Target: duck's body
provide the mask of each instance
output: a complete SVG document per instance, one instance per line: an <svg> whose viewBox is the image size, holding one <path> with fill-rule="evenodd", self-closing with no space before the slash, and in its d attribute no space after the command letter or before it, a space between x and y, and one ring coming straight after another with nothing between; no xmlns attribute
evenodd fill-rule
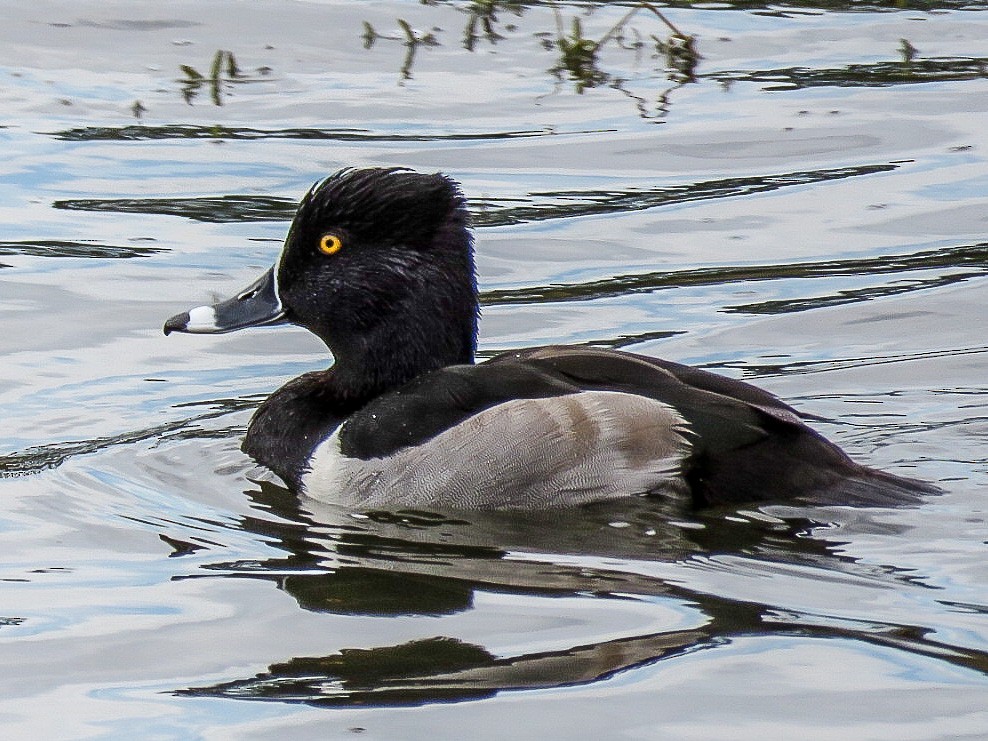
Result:
<svg viewBox="0 0 988 741"><path fill-rule="evenodd" d="M852 503L892 503L910 500L933 487L862 467L802 422L794 410L757 387L686 366L623 352L569 347L546 347L506 353L474 365L477 301L470 239L462 196L449 179L401 170L365 170L340 172L313 188L303 201L276 266L235 299L171 318L165 331L215 332L286 320L305 326L325 340L336 360L330 369L297 377L269 397L257 410L248 429L243 449L300 493L350 506L368 508L544 508L576 505L640 494L672 494L701 506L725 502L804 499Z"/></svg>

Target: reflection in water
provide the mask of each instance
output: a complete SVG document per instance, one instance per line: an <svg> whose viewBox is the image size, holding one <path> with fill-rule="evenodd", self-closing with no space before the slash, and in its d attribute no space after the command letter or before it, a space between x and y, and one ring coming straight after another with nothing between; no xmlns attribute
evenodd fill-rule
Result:
<svg viewBox="0 0 988 741"><path fill-rule="evenodd" d="M763 301L756 303L725 307L723 311L756 314L781 314L889 297L916 291L948 286L984 274L987 266L964 273L954 273L912 280L899 280L893 284L854 289L843 289L827 295Z"/></svg>
<svg viewBox="0 0 988 741"><path fill-rule="evenodd" d="M129 445L148 440L225 438L242 435L246 428L241 425L230 427L204 429L201 423L222 418L234 412L255 407L259 400L256 396L239 399L218 399L207 402L209 410L189 417L146 428L124 432L110 436L48 444L0 455L0 478L35 474L41 471L58 467L70 457L104 451L117 446ZM192 407L201 405L189 403L180 406Z"/></svg>
<svg viewBox="0 0 988 741"><path fill-rule="evenodd" d="M712 286L743 282L789 279L828 278L853 276L892 275L913 271L941 269L960 269L947 275L935 275L903 283L858 291L842 289L831 295L816 298L766 302L724 308L725 311L741 311L751 313L785 313L828 305L842 304L865 299L873 295L887 295L948 284L988 273L988 243L981 242L896 255L800 262L785 264L728 266L620 275L584 283L486 291L483 297L485 304L500 305L591 300L693 286Z"/></svg>
<svg viewBox="0 0 988 741"><path fill-rule="evenodd" d="M799 360L771 363L766 362L738 363L731 361L711 363L703 367L712 369L721 368L735 368L743 375L754 376L762 378L775 375L788 375L814 373L825 373L846 369L882 365L890 365L925 359L944 359L969 355L978 355L988 353L988 345L941 349L919 352L884 354L873 353L865 356L855 357L844 357L833 359ZM982 394L988 392L988 388L975 388L964 393ZM907 426L902 422L902 430ZM850 395L845 393L845 398Z"/></svg>
<svg viewBox="0 0 988 741"><path fill-rule="evenodd" d="M559 55L557 62L550 70L558 78L572 80L576 93L582 93L587 89L607 83L635 100L640 116L645 119L653 118L645 98L627 89L627 81L618 76L603 72L599 67L598 54L604 45L612 40L623 49L635 51L639 56L646 47L638 28L630 23L639 11L648 10L663 23L670 35L666 39L650 32L649 37L653 43L655 52L651 57L663 60L667 78L675 84L659 96L658 118L668 112L668 97L675 88L697 80L695 71L701 57L697 49L696 37L682 32L657 9L649 3L640 3L632 8L597 41L584 36L579 16L572 16L569 33L564 32L564 23L556 5L552 6L556 24L555 38L548 34L542 34L544 46L548 49L555 49Z"/></svg>
<svg viewBox="0 0 988 741"><path fill-rule="evenodd" d="M211 102L217 106L223 106L223 96L231 94L229 90L233 84L253 81L241 71L232 52L224 50L218 50L214 56L208 77L201 74L195 68L184 64L180 66L185 78L182 82L182 95L185 102L191 105L204 86L209 89Z"/></svg>
<svg viewBox="0 0 988 741"><path fill-rule="evenodd" d="M899 10L918 10L922 11L975 9L981 6L975 6L968 0L882 0L811 0L807 2L803 0L785 0L781 2L760 0L721 0L716 4L725 10L746 10L759 11L757 15L769 17L797 17L806 13L827 10L832 12L851 11L888 11L892 8Z"/></svg>
<svg viewBox="0 0 988 741"><path fill-rule="evenodd" d="M508 690L528 690L598 682L621 672L696 650L717 648L739 637L781 635L849 639L900 650L988 673L988 654L944 643L922 626L824 615L699 591L682 582L653 575L665 563L741 558L754 565L808 570L810 578L869 585L877 589L929 589L914 571L864 564L838 552L840 545L813 536L828 525L801 514L778 519L763 512L726 511L674 516L661 503L643 499L547 515L492 513L447 518L429 513L372 514L362 521L326 505L298 501L278 485L262 484L259 491L249 492L257 506L278 516L277 524L262 518L242 524L259 528L267 538L278 535L286 557L255 562L213 563L206 569L227 577L271 579L306 611L375 616L446 615L471 610L477 592L522 594L530 597L591 596L604 600L660 599L695 613L691 626L500 657L489 647L442 635L371 648L348 648L326 656L290 657L253 676L178 690L177 694L343 706L409 705L478 699Z"/></svg>
<svg viewBox="0 0 988 741"><path fill-rule="evenodd" d="M766 90L786 90L816 87L881 87L893 85L968 80L982 78L988 74L988 58L981 57L935 58L855 64L829 69L819 69L796 67L768 70L719 72L711 74L710 78L723 82L753 82L766 84Z"/></svg>
<svg viewBox="0 0 988 741"><path fill-rule="evenodd" d="M242 126L176 124L172 125L87 126L57 131L50 134L55 139L69 141L138 141L149 140L196 139L262 140L266 139L321 140L348 142L380 142L479 141L553 136L554 132L550 130L527 130L477 133L439 133L425 134L403 133L381 133L363 129L310 127L295 127L272 129L262 129ZM569 131L570 134L591 132Z"/></svg>
<svg viewBox="0 0 988 741"><path fill-rule="evenodd" d="M468 51L474 51L477 47L479 41L484 40L492 46L506 38L497 29L507 32L515 28L510 24L501 25L498 13L503 10L512 13L516 16L521 16L525 8L525 3L521 2L508 1L500 2L488 0L479 2L471 2L466 9L468 20L462 36L462 46Z"/></svg>
<svg viewBox="0 0 988 741"><path fill-rule="evenodd" d="M895 170L899 165L888 163L744 177L726 178L679 185L597 191L547 191L529 194L530 205L496 207L492 201L485 201L482 208L471 211L471 221L475 227L502 226L581 216L624 213L691 202L766 193L788 187L831 181ZM70 199L55 201L52 205L57 209L106 212L174 215L207 222L275 221L291 220L297 207L297 200L269 196L228 195L217 197L179 198Z"/></svg>
<svg viewBox="0 0 988 741"><path fill-rule="evenodd" d="M568 649L499 659L482 647L451 638L438 637L371 649L346 649L327 657L301 657L270 666L269 671L248 679L180 690L175 694L308 703L329 706L395 706L482 699L506 690L533 690L588 683L605 679L616 672L669 657L698 646L705 637L702 631L677 631L668 633L622 639Z"/></svg>
<svg viewBox="0 0 988 741"><path fill-rule="evenodd" d="M71 199L56 201L52 204L54 208L69 210L163 215L174 215L205 222L278 221L290 219L298 205L295 200L275 197L227 195L216 197L182 198L154 198L150 199L136 198L110 199Z"/></svg>
<svg viewBox="0 0 988 741"><path fill-rule="evenodd" d="M57 240L26 240L22 241L0 241L0 255L24 255L34 257L57 257L110 259L142 257L165 251L161 248L145 246L119 246L94 243Z"/></svg>
<svg viewBox="0 0 988 741"><path fill-rule="evenodd" d="M697 49L695 36L685 33L675 26L658 10L646 2L633 7L598 40L585 36L579 16L570 17L568 31L556 5L551 6L555 20L555 32L544 31L537 33L545 48L557 53L557 61L548 71L558 79L572 81L576 94L606 84L622 92L635 101L640 116L645 119L662 118L668 111L669 96L677 87L701 79L712 79L722 83L747 82L765 84L767 90L786 90L813 87L882 87L892 85L967 80L985 77L988 59L979 57L922 58L907 40L901 39L901 60L854 64L828 69L801 67L760 70L721 71L697 75L697 67L702 58ZM647 45L641 40L646 34L655 50L651 57L661 59L666 73L675 86L658 95L657 113L653 113L645 95L633 92L628 87L627 74L606 73L599 66L598 53L606 43L613 41L622 48L640 54ZM472 53L481 37L493 45L507 38L496 30L498 9L504 8L521 15L525 8L522 3L473 3L467 8L468 20L463 36L463 47ZM436 45L440 43L433 34L420 35L414 32L406 21L397 19L403 36L382 35L364 20L364 48L371 49L377 39L401 40L406 50L401 69L401 80L410 80L416 50L423 45ZM650 10L667 28L670 36L662 38L646 29L642 30L630 23L641 10ZM769 14L788 15L778 5L735 0L724 5L747 9L764 8ZM868 4L837 2L827 4L830 9L863 10ZM936 3L941 8L953 7L970 9L970 3ZM929 3L922 1L914 4L922 10L930 10ZM913 4L903 0L896 4L901 11Z"/></svg>
<svg viewBox="0 0 988 741"><path fill-rule="evenodd" d="M530 194L533 200L552 201L556 203L509 207L472 214L472 221L477 226L499 226L581 216L626 213L670 205L772 192L783 188L844 179L895 170L899 165L892 163L877 164L741 177L725 178L676 185L601 191L547 191Z"/></svg>
<svg viewBox="0 0 988 741"><path fill-rule="evenodd" d="M619 349L680 335L686 334L685 330L653 330L630 334L622 334L611 337L598 338L578 343L570 343L576 346L583 346L587 347ZM478 351L477 356L483 358L489 358L499 353L498 348L484 351Z"/></svg>
<svg viewBox="0 0 988 741"><path fill-rule="evenodd" d="M547 71L558 79L572 81L576 93L607 83L623 91L625 82L621 77L601 71L598 54L607 43L612 42L623 49L639 53L647 46L641 40L645 32L654 44L655 57L663 59L670 78L679 84L695 80L694 71L700 57L695 47L696 38L683 33L650 3L642 2L633 6L597 40L585 35L579 15L574 15L565 22L556 3L550 4L555 23L555 33L542 31L535 34L542 42L543 48L557 53L556 63ZM513 24L500 25L498 12L505 10L520 16L530 6L538 3L488 1L470 3L465 9L468 19L462 35L462 47L469 52L475 51L482 39L492 46L508 38L497 29L507 32L515 30ZM368 50L372 49L378 40L401 41L406 51L400 70L401 82L411 79L416 52L420 46L438 46L442 43L434 32L416 32L407 21L400 18L395 20L401 31L400 35L380 34L367 20L363 21L363 47ZM661 39L646 27L644 33L631 23L639 13L647 10L661 21L670 33L669 39Z"/></svg>

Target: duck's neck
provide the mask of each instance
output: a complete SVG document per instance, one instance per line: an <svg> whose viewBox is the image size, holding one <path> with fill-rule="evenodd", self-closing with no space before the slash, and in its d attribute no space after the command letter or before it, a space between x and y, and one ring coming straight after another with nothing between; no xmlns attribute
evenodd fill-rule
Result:
<svg viewBox="0 0 988 741"><path fill-rule="evenodd" d="M348 342L336 338L330 346L337 361L328 370L308 373L290 381L263 402L250 421L242 449L257 461L271 469L292 488L298 489L308 460L316 446L349 416L378 396L394 389L425 373L446 366L474 362L475 316L463 321L457 332L433 326L419 314L414 328L398 322L379 325L376 329Z"/></svg>
<svg viewBox="0 0 988 741"><path fill-rule="evenodd" d="M342 342L338 338L327 344L336 359L329 375L334 395L349 406L360 406L381 394L396 388L423 374L449 365L474 363L475 317L462 322L460 327L450 326L450 320L445 320L445 326L429 321L418 313L415 322L394 321L381 324L372 331Z"/></svg>
<svg viewBox="0 0 988 741"><path fill-rule="evenodd" d="M442 229L430 253L416 256L419 261L399 274L399 279L389 285L385 275L381 281L383 287L364 290L347 304L346 310L309 329L317 334L332 352L335 362L330 376L335 394L342 398L366 402L423 374L443 367L474 362L479 308L469 235L457 220L446 226L454 232L450 236ZM408 263L410 256L402 254L401 259Z"/></svg>

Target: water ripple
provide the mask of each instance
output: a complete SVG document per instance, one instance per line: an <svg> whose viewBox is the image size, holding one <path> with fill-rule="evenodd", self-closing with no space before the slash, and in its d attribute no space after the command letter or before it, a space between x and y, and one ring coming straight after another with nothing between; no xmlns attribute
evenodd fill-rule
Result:
<svg viewBox="0 0 988 741"><path fill-rule="evenodd" d="M582 216L632 212L670 205L722 198L730 198L774 191L786 187L799 186L891 171L900 166L896 163L875 164L790 172L780 174L725 178L671 186L602 190L543 191L530 194L526 205L496 206L497 201L487 200L481 208L474 208L470 218L477 227L503 226ZM183 198L63 199L52 204L55 209L102 212L171 215L209 222L286 221L292 218L297 207L297 200L277 197L232 194L223 196Z"/></svg>

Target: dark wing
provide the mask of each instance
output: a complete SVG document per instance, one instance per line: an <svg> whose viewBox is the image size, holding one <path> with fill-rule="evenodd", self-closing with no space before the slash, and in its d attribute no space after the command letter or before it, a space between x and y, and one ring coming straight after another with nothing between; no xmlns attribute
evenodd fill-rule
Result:
<svg viewBox="0 0 988 741"><path fill-rule="evenodd" d="M641 395L658 400L673 407L690 423L702 449L714 451L739 448L760 441L778 428L807 429L794 410L769 393L751 385L688 366L630 353L563 346L549 346L497 356L488 363L527 363L583 389L606 389Z"/></svg>
<svg viewBox="0 0 988 741"><path fill-rule="evenodd" d="M420 376L396 390L378 397L346 420L341 429L341 451L344 455L364 459L386 457L403 448L422 444L479 412L513 399L536 399L577 393L583 390L577 385L528 363L484 364L450 366Z"/></svg>
<svg viewBox="0 0 988 741"><path fill-rule="evenodd" d="M592 390L615 391L652 398L675 409L689 424L692 451L685 474L697 505L746 501L809 499L816 501L884 504L912 500L931 487L865 468L853 462L837 447L803 423L795 411L769 393L751 385L691 367L624 352L567 347L543 347L503 354L474 366L452 366L425 375L371 402L345 422L340 433L343 454L364 459L388 456L399 449L423 443L477 413L513 399L547 398Z"/></svg>
<svg viewBox="0 0 988 741"><path fill-rule="evenodd" d="M888 474L855 463L839 448L805 424L795 410L759 387L693 367L629 353L561 346L540 348L496 357L489 363L512 357L548 369L585 388L601 387L649 396L675 407L689 423L696 436L692 466L687 475L697 505L767 500L883 506L916 502L923 495L941 491L933 485Z"/></svg>

